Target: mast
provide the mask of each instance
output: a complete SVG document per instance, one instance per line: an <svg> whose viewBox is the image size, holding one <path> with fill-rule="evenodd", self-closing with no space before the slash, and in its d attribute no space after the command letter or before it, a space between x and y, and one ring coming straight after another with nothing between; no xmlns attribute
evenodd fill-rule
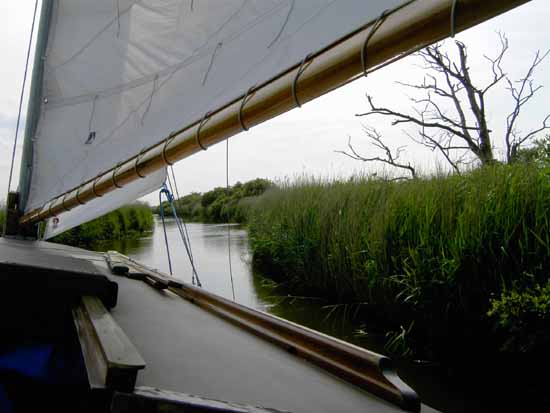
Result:
<svg viewBox="0 0 550 413"><path fill-rule="evenodd" d="M172 133L163 140L113 168L69 191L61 194L23 216L20 222L24 224L35 223L82 205L191 155L241 132L303 104L424 47L475 25L524 3L530 0L415 0L381 16L378 20L343 38L314 54L306 56L300 64L244 94L238 99L207 113L200 119ZM21 169L27 168L31 155L27 154ZM25 137L27 142L32 136L32 127ZM22 181L23 186L28 192L28 181ZM35 88L41 84L33 82Z"/></svg>

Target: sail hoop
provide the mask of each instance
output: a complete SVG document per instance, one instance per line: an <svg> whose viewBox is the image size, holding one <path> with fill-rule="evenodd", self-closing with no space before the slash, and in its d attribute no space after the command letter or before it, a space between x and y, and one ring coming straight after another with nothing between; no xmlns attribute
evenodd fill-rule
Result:
<svg viewBox="0 0 550 413"><path fill-rule="evenodd" d="M139 169L139 162L143 154L146 150L146 148L145 148L141 150L140 153L136 156L134 166L134 171L137 176L142 179L146 178L146 175L142 175ZM163 149L163 153L164 155L164 151Z"/></svg>
<svg viewBox="0 0 550 413"><path fill-rule="evenodd" d="M165 140L162 151L162 157L164 162L166 166L171 166L174 164L168 158L166 154L166 150L167 150L169 144L176 138L177 134L175 133L171 133L167 139ZM137 167L138 160L140 156L138 155L137 160L136 158L136 165Z"/></svg>
<svg viewBox="0 0 550 413"><path fill-rule="evenodd" d="M92 187L92 191L96 198L102 197L104 195L97 192L96 186L97 182L103 177L100 175L99 175L93 180Z"/></svg>
<svg viewBox="0 0 550 413"><path fill-rule="evenodd" d="M123 185L119 185L117 182L116 178L116 174L122 163L118 163L116 167L113 169L112 176L112 182L115 187L121 189L123 188Z"/></svg>
<svg viewBox="0 0 550 413"><path fill-rule="evenodd" d="M53 200L49 203L48 211L49 215L49 217L51 217L56 216L54 215L56 214L52 213L52 209L54 204L57 199L57 198Z"/></svg>
<svg viewBox="0 0 550 413"><path fill-rule="evenodd" d="M299 100L297 95L297 91L298 81L300 77L310 65L312 62L312 55L308 53L301 62L301 63L296 73L292 83L291 90L292 95L295 103L298 108L302 106Z"/></svg>
<svg viewBox="0 0 550 413"><path fill-rule="evenodd" d="M451 21L450 36L452 38L454 38L456 34L456 11L458 0L452 0L451 10L450 17Z"/></svg>
<svg viewBox="0 0 550 413"><path fill-rule="evenodd" d="M82 187L81 185L77 190L76 193L75 197L77 202L78 202L79 205L84 205L87 203L85 202L80 200L79 195L80 191Z"/></svg>
<svg viewBox="0 0 550 413"><path fill-rule="evenodd" d="M62 207L66 213L67 212L70 211L70 208L66 207L65 204L66 197L70 194L68 193L66 193L62 198L62 203L61 201Z"/></svg>
<svg viewBox="0 0 550 413"><path fill-rule="evenodd" d="M248 102L254 95L256 86L253 86L248 89L241 102L238 113L238 120L240 124L243 131L248 131L249 127L244 123L243 112L245 106Z"/></svg>
<svg viewBox="0 0 550 413"><path fill-rule="evenodd" d="M206 112L203 117L197 128L196 133L196 142L199 147L206 152L207 148L201 141L200 134L202 127L210 120L211 112Z"/></svg>
<svg viewBox="0 0 550 413"><path fill-rule="evenodd" d="M206 114L202 118L174 132L166 139L143 150L117 167L116 184L125 185L205 149L243 131L243 108L246 104L246 128L250 128L296 107L292 86L299 72L299 103L303 104L352 81L364 75L364 66L371 72L428 45L448 37L453 28L458 32L529 1L524 0L417 0L408 2L386 14L384 21L371 36L365 49L369 59L364 59L363 52L366 37L371 32L376 21L370 23L312 55L307 61L307 70L303 70L304 64L300 63L255 88L248 96L244 93L238 98ZM59 197L67 194L64 204L69 209L104 195L117 188L112 181L113 167L96 177L28 212L21 219L22 224L40 221L64 210ZM450 14L454 23L449 27ZM77 190L79 195L77 200L75 194Z"/></svg>
<svg viewBox="0 0 550 413"><path fill-rule="evenodd" d="M368 45L371 39L376 32L382 25L384 23L385 19L389 12L386 8L378 18L373 25L366 38L361 50L361 61L363 73L366 78L368 74L367 61L367 51Z"/></svg>

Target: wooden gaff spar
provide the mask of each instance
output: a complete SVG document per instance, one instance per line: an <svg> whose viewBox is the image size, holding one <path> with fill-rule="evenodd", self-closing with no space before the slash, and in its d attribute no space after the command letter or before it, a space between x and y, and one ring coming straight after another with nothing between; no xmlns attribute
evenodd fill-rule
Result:
<svg viewBox="0 0 550 413"><path fill-rule="evenodd" d="M446 38L453 32L457 33L522 4L529 0L415 0L383 16L378 22L372 23L316 53L305 58L302 63L261 85L240 98L206 114L194 123L174 132L163 141L75 188L52 199L40 208L34 209L21 217L20 224L24 225L33 224L79 206L197 152L325 94L385 65L428 45Z"/></svg>

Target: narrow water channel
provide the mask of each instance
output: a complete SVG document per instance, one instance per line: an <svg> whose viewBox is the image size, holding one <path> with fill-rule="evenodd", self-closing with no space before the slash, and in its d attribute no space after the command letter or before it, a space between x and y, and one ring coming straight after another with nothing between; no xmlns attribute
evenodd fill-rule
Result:
<svg viewBox="0 0 550 413"><path fill-rule="evenodd" d="M374 351L384 353L383 337L364 332L364 327L359 323L351 322L354 307L331 307L321 300L306 297L282 296L267 279L258 274L253 274L246 230L236 225L230 225L230 238L233 284L236 302L257 309L262 310ZM233 299L228 251L228 226L223 224L188 223L187 227L198 274L205 289L229 299ZM436 366L420 363L397 361L399 375L417 391L424 402L444 412L481 412L490 411L486 403L491 401L482 401L474 395L465 393L465 389L450 385L442 378L442 373ZM140 239L102 242L91 247L99 251L116 250L153 268L169 273L169 269L161 221L156 218L154 231L148 236ZM166 222L167 228L167 236L172 259L173 275L187 282L191 282L191 268L175 222L169 218Z"/></svg>

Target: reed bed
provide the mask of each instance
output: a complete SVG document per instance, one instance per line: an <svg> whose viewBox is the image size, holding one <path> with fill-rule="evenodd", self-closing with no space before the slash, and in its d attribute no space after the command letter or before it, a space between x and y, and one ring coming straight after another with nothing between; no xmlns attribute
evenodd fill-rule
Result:
<svg viewBox="0 0 550 413"><path fill-rule="evenodd" d="M367 302L372 320L382 320L388 330L394 330L402 347L430 357L452 357L452 352L474 342L479 350L480 337L490 337L482 346L516 349L525 341L525 318L535 318L538 326L550 316L550 294L544 295L550 261L550 175L536 166L519 164L483 168L462 176L444 176L400 182L356 177L343 182L303 179L269 190L254 204L249 217L249 235L255 266L265 274L286 285L293 291L321 296L337 303ZM522 310L509 299L512 293L532 295L541 292L533 301L543 302L543 309L531 307ZM520 315L515 324L509 322L514 311Z"/></svg>
<svg viewBox="0 0 550 413"><path fill-rule="evenodd" d="M148 231L153 230L154 224L153 214L150 207L146 204L136 203L137 204L127 205L100 217L94 220L83 224L59 235L53 238L52 241L69 245L88 245L96 241L109 240L114 240L137 237Z"/></svg>

